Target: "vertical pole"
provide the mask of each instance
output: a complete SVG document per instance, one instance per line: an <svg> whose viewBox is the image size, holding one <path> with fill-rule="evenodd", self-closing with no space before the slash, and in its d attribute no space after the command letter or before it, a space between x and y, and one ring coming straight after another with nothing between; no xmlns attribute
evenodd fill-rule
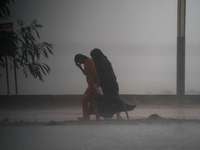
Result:
<svg viewBox="0 0 200 150"><path fill-rule="evenodd" d="M185 102L185 20L186 4L186 0L178 0L178 10L177 15L178 13L177 20L177 104L180 106L184 106Z"/></svg>
<svg viewBox="0 0 200 150"><path fill-rule="evenodd" d="M125 111L127 118L128 121L129 119L129 117L127 109L124 101L123 102L123 106L124 104Z"/></svg>
<svg viewBox="0 0 200 150"><path fill-rule="evenodd" d="M7 92L8 96L10 93L9 86L9 82L8 69L8 65L7 56L5 56L6 64L6 70L7 84Z"/></svg>
<svg viewBox="0 0 200 150"><path fill-rule="evenodd" d="M17 76L16 69L15 58L14 56L13 62L14 66L14 70L15 80L15 84L16 96L18 94L18 90L17 81Z"/></svg>

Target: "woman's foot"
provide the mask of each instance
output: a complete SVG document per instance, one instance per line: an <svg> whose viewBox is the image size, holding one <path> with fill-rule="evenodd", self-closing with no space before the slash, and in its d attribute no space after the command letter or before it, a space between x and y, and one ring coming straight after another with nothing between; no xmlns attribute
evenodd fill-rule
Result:
<svg viewBox="0 0 200 150"><path fill-rule="evenodd" d="M83 121L90 120L90 115L88 118L78 117L77 118L78 120Z"/></svg>

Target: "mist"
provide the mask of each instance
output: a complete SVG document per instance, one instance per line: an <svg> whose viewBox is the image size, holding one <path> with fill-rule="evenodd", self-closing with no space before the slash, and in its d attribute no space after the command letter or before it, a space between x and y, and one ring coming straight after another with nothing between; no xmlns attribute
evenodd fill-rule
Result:
<svg viewBox="0 0 200 150"><path fill-rule="evenodd" d="M25 1L20 0L10 4L11 18L0 22L13 22L15 32L18 28L16 23L19 18L28 25L34 18L45 27L39 30L41 38L39 41L45 41L53 44L53 50L54 54L48 60L42 59L41 61L46 63L50 66L51 70L49 75L44 76L44 83L34 78L29 74L27 79L23 74L21 69L17 71L18 81L18 90L19 94L82 94L87 86L86 79L75 65L74 61L74 57L78 52L88 56L93 48L99 48L108 58L112 64L114 70L119 84L119 90L120 94L176 94L176 64L177 12L177 1L173 0L154 0L150 1L132 0L126 0L122 1L118 0L87 0L83 1L79 0L67 1L45 0L41 1L37 0L33 1L29 0ZM186 5L186 90L186 94L199 94L200 88L200 69L198 65L200 62L199 57L200 53L199 50L200 46L199 42L200 30L198 17L200 13L200 2L197 0L189 0ZM1 69L0 86L0 94L7 94L6 75L4 69ZM14 76L12 62L9 66L10 93L15 94Z"/></svg>

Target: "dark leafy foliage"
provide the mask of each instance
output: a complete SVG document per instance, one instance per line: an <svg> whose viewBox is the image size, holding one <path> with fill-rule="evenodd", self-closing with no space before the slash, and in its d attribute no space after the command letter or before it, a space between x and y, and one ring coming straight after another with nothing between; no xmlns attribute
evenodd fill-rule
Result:
<svg viewBox="0 0 200 150"><path fill-rule="evenodd" d="M39 77L39 80L43 81L43 77L42 74L46 75L46 74L50 72L50 69L48 65L43 63L40 63L40 59L42 55L44 58L48 58L49 56L49 54L53 54L52 49L52 44L50 44L46 42L41 43L37 43L37 39L41 38L40 37L39 34L37 30L38 28L42 28L42 25L37 23L37 20L33 20L29 26L24 26L24 22L18 20L18 24L20 27L20 29L16 35L18 40L18 50L19 52L15 59L15 62L18 67L20 66L23 67L23 71L26 77L27 77L27 69L34 77L35 78Z"/></svg>
<svg viewBox="0 0 200 150"><path fill-rule="evenodd" d="M8 56L10 58L14 58L14 57L17 53L17 38L14 32L12 32L0 31L0 68L3 67L5 67L5 57Z"/></svg>
<svg viewBox="0 0 200 150"><path fill-rule="evenodd" d="M11 33L5 32L1 32L0 38L1 42L0 46L1 50L0 57L0 63L1 67L5 67L5 57L8 56L13 59L16 67L18 70L21 66L22 68L25 76L27 77L29 71L33 76L35 78L39 78L39 80L44 81L43 78L43 74L45 75L50 72L50 68L47 64L41 63L40 64L40 59L41 57L45 58L49 58L49 54L53 54L52 49L53 49L52 44L50 44L46 42L41 43L37 43L37 41L40 37L39 33L37 30L42 27L42 25L37 23L37 20L33 20L29 26L25 26L24 22L20 20L18 20L18 25L20 26L20 30L16 33L12 32Z"/></svg>
<svg viewBox="0 0 200 150"><path fill-rule="evenodd" d="M6 67L6 58L8 57L13 60L17 69L21 68L22 67L24 74L27 78L28 74L28 71L32 74L34 78L39 78L39 80L43 81L43 74L45 75L50 72L50 68L47 64L41 63L40 62L41 55L44 58L48 58L49 54L53 54L52 51L52 44L50 44L46 42L41 43L37 43L37 39L41 38L37 29L42 28L42 25L37 23L37 19L33 20L29 26L25 26L24 22L20 20L17 22L20 28L20 30L16 33L12 32L0 31L0 69ZM0 0L0 18L4 20L8 19L8 17L11 17L10 12L8 6L12 1L14 4L14 0Z"/></svg>
<svg viewBox="0 0 200 150"><path fill-rule="evenodd" d="M10 12L8 6L10 4L10 0L0 0L0 19L1 17L4 21L5 20L9 17L10 17ZM11 1L14 3L14 0Z"/></svg>

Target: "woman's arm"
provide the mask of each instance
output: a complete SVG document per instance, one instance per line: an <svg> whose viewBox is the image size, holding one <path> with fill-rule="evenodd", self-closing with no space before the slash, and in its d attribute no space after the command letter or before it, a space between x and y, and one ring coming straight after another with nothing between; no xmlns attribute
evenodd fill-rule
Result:
<svg viewBox="0 0 200 150"><path fill-rule="evenodd" d="M76 65L83 73L85 76L85 72L80 63L75 63Z"/></svg>

